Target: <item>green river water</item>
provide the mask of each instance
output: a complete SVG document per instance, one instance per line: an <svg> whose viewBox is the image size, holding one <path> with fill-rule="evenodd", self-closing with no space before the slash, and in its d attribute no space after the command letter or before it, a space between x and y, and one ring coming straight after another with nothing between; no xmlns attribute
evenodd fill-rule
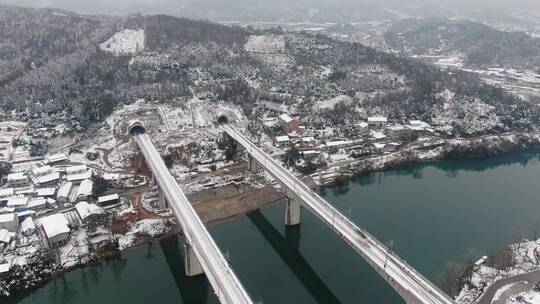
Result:
<svg viewBox="0 0 540 304"><path fill-rule="evenodd" d="M537 153L530 152L474 161L444 161L414 166L358 178L346 187L325 190L321 193L333 205L384 242L393 240L394 251L434 282L447 261L460 261L465 251L473 247L487 254L499 249L509 238L513 230L519 230L527 237L532 236L531 227L540 216L540 162ZM269 304L302 303L401 303L400 298L364 261L324 224L303 209L301 227L284 228L284 205L278 204L235 220L210 227L211 232L255 302ZM190 278L184 277L182 237L168 239L124 253L122 258L95 266L70 272L39 289L18 297L0 300L0 304L57 303L89 304L104 303L126 304L153 303L219 303L204 276Z"/></svg>

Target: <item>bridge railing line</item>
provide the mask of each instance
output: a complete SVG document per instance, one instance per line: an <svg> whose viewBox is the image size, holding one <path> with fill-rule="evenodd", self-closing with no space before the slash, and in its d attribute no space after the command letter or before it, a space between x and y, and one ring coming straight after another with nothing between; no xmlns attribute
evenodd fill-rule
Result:
<svg viewBox="0 0 540 304"><path fill-rule="evenodd" d="M429 280L422 275L396 254L388 249L384 244L365 230L360 228L350 220L311 189L290 172L277 163L272 157L268 157L266 152L255 145L242 134L228 125L225 129L236 135L238 141L244 141L243 146L248 146L252 155L257 158L257 155L253 153L253 149L259 154L264 156L263 162L268 169L269 161L274 169L278 171L287 178L292 179L294 183L292 187L288 186L296 195L302 196L297 188L297 184L310 196L315 199L322 210L318 210L319 214L323 210L326 215L332 217L332 226L335 231L335 218L342 222L357 234L361 233L365 235L368 241L373 244L376 249L386 257L392 260L394 264L409 274L409 278L413 280L418 284L430 287L429 294L451 304L454 301L450 298ZM424 288L420 288L421 292L425 293ZM354 244L355 240L348 240ZM439 298L442 294L443 299Z"/></svg>
<svg viewBox="0 0 540 304"><path fill-rule="evenodd" d="M186 236L201 264L205 266L204 268L207 273L207 277L212 281L215 293L222 303L237 303L236 299L243 298L243 303L252 303L251 299L234 273L230 271L230 267L215 242L189 202L168 170L162 162L154 159L154 157L161 157L153 145L147 137L143 137L139 135L137 139L146 158L153 170L159 171L163 171L163 175L158 172L153 173L162 186L165 194L182 225ZM232 289L225 287L219 278L224 275L229 276L227 282L231 282L237 287L231 291L237 296L233 299L231 294L223 291ZM198 250L206 247L201 239L192 235L196 235L205 239L206 243L210 245L217 259L213 259ZM192 216L185 217L182 210L177 209L182 207L175 202L180 199L188 209ZM170 191L175 192L179 197L175 197L176 195ZM201 231L192 231L192 229L196 229ZM170 188L177 188L176 191ZM147 151L153 149L154 151ZM219 270L224 269L225 271Z"/></svg>

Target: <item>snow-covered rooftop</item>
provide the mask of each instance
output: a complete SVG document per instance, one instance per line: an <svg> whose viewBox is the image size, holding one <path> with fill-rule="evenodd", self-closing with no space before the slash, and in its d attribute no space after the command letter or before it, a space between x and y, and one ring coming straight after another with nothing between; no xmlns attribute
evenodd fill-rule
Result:
<svg viewBox="0 0 540 304"><path fill-rule="evenodd" d="M52 169L51 166L48 165L40 167L34 168L31 171L32 174L37 177L40 176L48 174Z"/></svg>
<svg viewBox="0 0 540 304"><path fill-rule="evenodd" d="M73 185L73 183L71 182L67 182L67 183L61 186L58 190L57 194L57 198L61 197L66 198L68 197L70 192L71 192Z"/></svg>
<svg viewBox="0 0 540 304"><path fill-rule="evenodd" d="M90 179L92 176L92 169L89 169L89 170L74 174L68 174L67 176L67 180L71 182L76 181L84 180L86 179Z"/></svg>
<svg viewBox="0 0 540 304"><path fill-rule="evenodd" d="M0 198L9 197L14 195L14 189L12 188L6 188L4 189L0 189Z"/></svg>
<svg viewBox="0 0 540 304"><path fill-rule="evenodd" d="M68 221L62 213L55 214L45 217L38 220L40 225L42 226L45 233L48 238L51 238L58 235L68 233L70 232L69 223Z"/></svg>
<svg viewBox="0 0 540 304"><path fill-rule="evenodd" d="M280 143L284 142L288 142L290 140L289 137L290 136L285 135L283 136L276 136L276 142Z"/></svg>
<svg viewBox="0 0 540 304"><path fill-rule="evenodd" d="M102 214L104 213L104 209L94 204L90 204L86 202L83 201L76 204L75 207L78 213L82 220L84 220L89 216L93 214Z"/></svg>
<svg viewBox="0 0 540 304"><path fill-rule="evenodd" d="M8 182L11 182L25 180L27 179L27 174L26 176L25 172L17 172L19 173L14 173L8 174L7 179Z"/></svg>
<svg viewBox="0 0 540 304"><path fill-rule="evenodd" d="M29 230L35 230L36 227L35 226L34 219L33 221L32 217L27 217L26 219L22 221L21 226L21 231L24 232L28 231Z"/></svg>
<svg viewBox="0 0 540 304"><path fill-rule="evenodd" d="M111 38L104 42L100 44L100 48L105 51L110 52L117 56L128 55L134 54L140 51L144 50L145 42L145 33L144 29L135 30L129 29L125 29L121 31L114 34Z"/></svg>
<svg viewBox="0 0 540 304"><path fill-rule="evenodd" d="M116 192L115 194L108 195L106 196L102 196L98 198L98 202L101 203L107 202L120 199L119 198L119 196Z"/></svg>
<svg viewBox="0 0 540 304"><path fill-rule="evenodd" d="M71 175L69 174L74 174L83 172L87 170L87 166L83 164L84 165L79 165L67 167L66 168L65 170L66 174Z"/></svg>
<svg viewBox="0 0 540 304"><path fill-rule="evenodd" d="M35 190L35 194L38 196L52 196L55 194L56 190L56 188L52 187L48 187L50 188L39 188Z"/></svg>
<svg viewBox="0 0 540 304"><path fill-rule="evenodd" d="M28 197L13 197L15 198L10 198L7 203L7 206L10 207L16 208L19 207L26 207L26 206L28 203Z"/></svg>
<svg viewBox="0 0 540 304"><path fill-rule="evenodd" d="M92 194L93 187L93 183L92 180L88 179L86 179L82 181L77 191L77 197L82 196L88 196Z"/></svg>
<svg viewBox="0 0 540 304"><path fill-rule="evenodd" d="M290 115L289 115L285 113L279 116L280 119L286 123L288 123L294 120L293 119Z"/></svg>
<svg viewBox="0 0 540 304"><path fill-rule="evenodd" d="M368 122L371 123L386 123L388 121L386 117L380 116L375 116L371 117L368 117Z"/></svg>
<svg viewBox="0 0 540 304"><path fill-rule="evenodd" d="M63 153L57 153L59 154L55 154L47 156L46 159L47 163L51 164L52 163L60 162L66 160L67 160L67 156Z"/></svg>
<svg viewBox="0 0 540 304"><path fill-rule="evenodd" d="M7 223L15 221L17 215L14 213L9 213L7 214L0 214L0 223Z"/></svg>

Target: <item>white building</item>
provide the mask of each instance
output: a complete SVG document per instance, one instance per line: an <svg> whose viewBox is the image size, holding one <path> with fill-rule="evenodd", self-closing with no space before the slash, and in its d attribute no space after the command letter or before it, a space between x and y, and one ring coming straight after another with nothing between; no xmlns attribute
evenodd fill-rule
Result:
<svg viewBox="0 0 540 304"><path fill-rule="evenodd" d="M11 197L7 202L7 207L14 208L26 208L28 203L28 197Z"/></svg>
<svg viewBox="0 0 540 304"><path fill-rule="evenodd" d="M361 135L367 134L369 131L369 124L366 122L361 122L357 124L356 125L356 126L358 130Z"/></svg>
<svg viewBox="0 0 540 304"><path fill-rule="evenodd" d="M276 136L275 139L276 145L280 147L286 147L290 145L290 140L289 136L285 135L283 136Z"/></svg>
<svg viewBox="0 0 540 304"><path fill-rule="evenodd" d="M42 210L47 208L47 199L43 198L33 198L28 202L27 207L28 209L36 211L38 210Z"/></svg>
<svg viewBox="0 0 540 304"><path fill-rule="evenodd" d="M32 217L26 217L21 223L21 230L22 234L28 237L34 234L36 230L36 227L34 221Z"/></svg>
<svg viewBox="0 0 540 304"><path fill-rule="evenodd" d="M92 195L93 188L93 184L92 180L88 179L84 179L81 183L78 188L76 197L78 201L83 200L85 200Z"/></svg>
<svg viewBox="0 0 540 304"><path fill-rule="evenodd" d="M397 125L387 127L388 135L394 138L407 136L410 135L411 131L407 126Z"/></svg>
<svg viewBox="0 0 540 304"><path fill-rule="evenodd" d="M0 214L0 229L5 229L11 232L17 232L17 231L19 227L19 221L18 217L16 213L9 213L7 214Z"/></svg>
<svg viewBox="0 0 540 304"><path fill-rule="evenodd" d="M57 194L57 202L60 204L64 204L67 202L73 187L73 183L71 182L67 182L58 189Z"/></svg>
<svg viewBox="0 0 540 304"><path fill-rule="evenodd" d="M58 153L60 154L55 154L47 156L46 157L45 159L48 164L51 164L60 162L64 161L68 159L66 155L63 153Z"/></svg>
<svg viewBox="0 0 540 304"><path fill-rule="evenodd" d="M6 188L4 189L0 189L0 200L12 197L14 194L14 189L12 188Z"/></svg>
<svg viewBox="0 0 540 304"><path fill-rule="evenodd" d="M86 179L90 179L92 175L92 169L88 169L86 165L77 165L79 166L75 166L67 167L66 170L67 180L70 182L79 182Z"/></svg>
<svg viewBox="0 0 540 304"><path fill-rule="evenodd" d="M98 203L100 206L104 206L116 204L119 202L119 196L117 193L109 195L98 197Z"/></svg>
<svg viewBox="0 0 540 304"><path fill-rule="evenodd" d="M80 202L75 205L76 210L83 223L86 223L91 220L99 221L101 217L105 214L105 210L101 207L94 204L90 204L86 202L82 201L84 202Z"/></svg>
<svg viewBox="0 0 540 304"><path fill-rule="evenodd" d="M27 185L28 185L28 177L25 172L20 172L18 173L14 173L8 174L7 179L7 184L11 187L23 187Z"/></svg>
<svg viewBox="0 0 540 304"><path fill-rule="evenodd" d="M69 222L62 213L55 214L46 217L38 219L38 226L40 226L51 247L54 248L65 245L69 240L71 230L69 227Z"/></svg>
<svg viewBox="0 0 540 304"><path fill-rule="evenodd" d="M44 186L53 184L58 182L60 175L58 171L48 165L41 167L32 169L31 172L31 176L30 176L34 185L39 186Z"/></svg>
<svg viewBox="0 0 540 304"><path fill-rule="evenodd" d="M41 197L51 197L55 196L56 190L56 188L52 187L48 187L50 188L41 188L35 189L35 195Z"/></svg>
<svg viewBox="0 0 540 304"><path fill-rule="evenodd" d="M374 116L368 118L368 122L369 126L373 126L378 127L386 125L388 122L387 118L382 116Z"/></svg>

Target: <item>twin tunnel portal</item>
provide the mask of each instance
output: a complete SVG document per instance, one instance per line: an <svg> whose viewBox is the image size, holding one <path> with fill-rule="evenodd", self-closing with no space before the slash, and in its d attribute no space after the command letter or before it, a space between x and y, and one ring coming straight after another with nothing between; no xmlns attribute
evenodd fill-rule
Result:
<svg viewBox="0 0 540 304"><path fill-rule="evenodd" d="M337 299L318 277L311 267L302 257L298 251L298 242L294 236L298 236L301 208L307 209L328 226L354 250L409 304L417 303L448 304L455 302L431 282L391 251L365 230L357 226L286 169L269 155L257 146L230 124L226 115L219 115L216 120L222 130L248 152L248 168L252 171L264 170L275 179L287 196L285 214L286 234L285 238L268 222L260 212L250 213L249 218L287 264L294 262L296 266L291 268L312 294L317 298L326 299L325 303L340 303ZM162 200L174 213L185 237L184 252L184 268L186 276L196 276L204 273L215 293L221 303L254 303L216 244L212 237L162 160L161 156L146 133L144 125L139 122L133 122L127 131L135 139L159 189Z"/></svg>

